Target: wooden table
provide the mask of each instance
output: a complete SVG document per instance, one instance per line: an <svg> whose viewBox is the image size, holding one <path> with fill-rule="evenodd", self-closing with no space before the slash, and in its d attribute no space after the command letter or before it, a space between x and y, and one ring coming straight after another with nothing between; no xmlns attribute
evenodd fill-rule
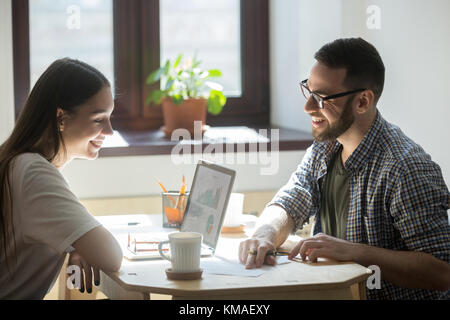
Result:
<svg viewBox="0 0 450 320"><path fill-rule="evenodd" d="M321 260L315 263L307 262L293 262L272 267L264 266L265 273L257 277L251 277L209 274L204 272L201 280L181 281L173 281L166 278L165 269L170 267L170 262L165 260L130 261L124 258L120 272L113 273L101 273L101 283L99 289L107 296L112 299L150 299L150 294L158 294L171 295L173 299L190 299L194 300L213 299L221 300L262 299L365 299L365 282L371 274L371 270L352 262L340 262ZM173 229L163 229L161 215L147 215L106 216L98 218L113 234L125 250L128 232L159 232L163 230L169 232L177 231ZM237 253L239 242L246 238L245 234L230 236L221 236L217 251ZM126 227L127 222L139 222L138 226Z"/></svg>

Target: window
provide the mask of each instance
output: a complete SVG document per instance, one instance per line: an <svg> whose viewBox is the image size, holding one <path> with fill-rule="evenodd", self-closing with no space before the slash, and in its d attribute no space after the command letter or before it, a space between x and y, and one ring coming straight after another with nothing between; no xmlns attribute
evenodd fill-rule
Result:
<svg viewBox="0 0 450 320"><path fill-rule="evenodd" d="M228 99L223 112L217 116L208 115L208 125L231 125L242 124L264 126L269 125L269 76L268 53L268 0L159 0L62 0L57 2L50 0L12 0L13 12L14 70L16 116L23 105L31 87L45 68L57 58L68 56L86 61L101 70L114 86L116 107L114 113L113 126L120 130L142 130L158 128L162 125L162 114L160 106L145 106L145 99L152 88L145 84L148 74L159 66L166 59L182 53L186 56L192 55L196 50L204 68L212 66L221 70L223 74L221 80Z"/></svg>
<svg viewBox="0 0 450 320"><path fill-rule="evenodd" d="M199 57L202 61L201 67L205 69L217 69L222 70L223 75L215 81L222 84L224 88L224 94L230 97L239 97L241 93L241 81L240 32L240 13L239 0L162 0L160 4L161 61L168 59L175 59L181 50L185 57L193 57L197 50L200 55Z"/></svg>
<svg viewBox="0 0 450 320"><path fill-rule="evenodd" d="M74 57L87 63L97 68L110 80L113 86L114 72L113 31L113 9L111 0L93 0L89 1L83 0L60 1L48 0L34 0L29 2L30 64L30 87L33 87L38 78L54 60L66 57Z"/></svg>

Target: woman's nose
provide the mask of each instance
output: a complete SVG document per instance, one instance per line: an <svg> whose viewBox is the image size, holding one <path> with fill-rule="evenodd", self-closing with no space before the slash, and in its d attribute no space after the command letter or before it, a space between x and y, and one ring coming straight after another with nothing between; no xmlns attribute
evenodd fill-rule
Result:
<svg viewBox="0 0 450 320"><path fill-rule="evenodd" d="M111 124L110 120L108 120L106 125L103 129L103 134L106 135L113 135L114 132Z"/></svg>

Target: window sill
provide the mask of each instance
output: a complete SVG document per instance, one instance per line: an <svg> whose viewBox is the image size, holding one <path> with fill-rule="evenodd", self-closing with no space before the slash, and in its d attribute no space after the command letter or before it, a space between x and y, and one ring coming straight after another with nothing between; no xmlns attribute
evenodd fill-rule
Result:
<svg viewBox="0 0 450 320"><path fill-rule="evenodd" d="M205 132L202 140L185 140L183 150L188 150L192 153L204 152L207 147L210 151L227 153L230 152L272 151L272 149L283 151L305 150L313 143L313 138L311 134L306 132L289 129L273 127L268 129L262 128L251 128L250 127L212 127ZM145 156L143 155L171 155L173 148L181 141L177 140L173 141L169 138L165 137L163 132L157 129L145 131L131 131L121 130L120 132L116 131L112 137L108 137L99 153L99 157Z"/></svg>

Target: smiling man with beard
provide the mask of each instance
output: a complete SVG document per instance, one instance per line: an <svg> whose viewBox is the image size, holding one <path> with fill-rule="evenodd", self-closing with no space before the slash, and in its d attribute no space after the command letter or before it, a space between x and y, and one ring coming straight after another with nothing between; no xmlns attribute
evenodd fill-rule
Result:
<svg viewBox="0 0 450 320"><path fill-rule="evenodd" d="M405 135L398 127L387 122L377 109L377 103L383 91L385 67L375 47L361 38L337 39L323 46L315 55L316 62L312 67L309 78L300 82L300 88L307 100L304 109L312 120L314 142L308 150L297 170L266 207L258 221L258 226L253 236L239 245L239 260L249 268L259 267L264 263L274 266L275 258L270 253L287 239L288 235L301 229L311 217L315 217L314 235L299 242L289 254L290 260L299 254L302 260L317 261L318 257L341 261L353 261L365 266L377 265L381 272L381 289L366 291L368 299L450 299L450 229L447 212L450 206L450 195L442 176L441 169L421 147Z"/></svg>

